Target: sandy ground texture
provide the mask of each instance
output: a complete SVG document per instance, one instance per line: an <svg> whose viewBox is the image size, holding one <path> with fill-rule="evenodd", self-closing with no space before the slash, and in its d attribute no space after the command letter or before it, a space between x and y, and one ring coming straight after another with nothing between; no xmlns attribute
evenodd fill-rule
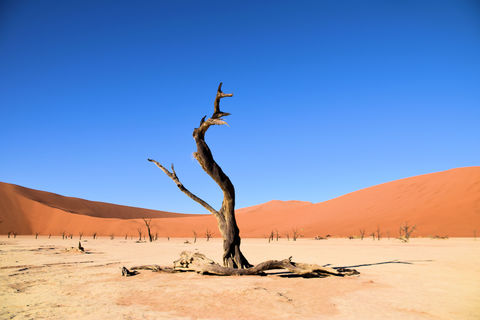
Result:
<svg viewBox="0 0 480 320"><path fill-rule="evenodd" d="M243 251L252 264L269 259L283 259L293 255L293 261L354 267L361 272L360 276L340 278L334 277L315 279L248 276L240 277L203 276L193 273L163 274L144 271L133 277L121 277L121 267L145 264L171 265L182 250L198 250L217 261L221 260L222 244L220 239L198 239L196 243L186 244L184 239L162 239L152 243L137 243L133 240L99 238L81 240L88 254L83 254L67 249L78 244L78 239L66 240L44 237L18 236L14 239L0 236L0 319L480 319L480 241L471 238L431 239L414 239L409 243L402 243L397 240L345 239L314 240L300 239L295 242L284 239L270 243L263 239L244 239L242 245Z"/></svg>

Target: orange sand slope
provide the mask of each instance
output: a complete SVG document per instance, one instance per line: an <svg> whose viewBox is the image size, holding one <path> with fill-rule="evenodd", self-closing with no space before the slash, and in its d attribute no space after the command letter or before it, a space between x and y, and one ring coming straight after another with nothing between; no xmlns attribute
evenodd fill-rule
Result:
<svg viewBox="0 0 480 320"><path fill-rule="evenodd" d="M365 229L367 235L379 227L383 236L397 236L400 225L407 222L418 227L413 236L472 236L475 229L480 236L480 167L466 167L402 179L353 192L331 200L315 204L298 201L272 201L259 205L237 210L237 220L243 237L264 237L273 230L277 230L283 238L295 228L304 237L313 237L317 235L348 236L359 236L359 229ZM0 183L0 233L5 234L11 230L19 234L31 234L36 233L58 235L62 233L92 235L95 231L98 235L135 236L139 228L145 229L142 217L152 218L153 233L158 233L158 237L192 237L194 230L201 238L208 229L219 235L215 219L210 215L188 215L123 206L62 196L46 192L29 189L6 183ZM186 197L185 201L192 201Z"/></svg>

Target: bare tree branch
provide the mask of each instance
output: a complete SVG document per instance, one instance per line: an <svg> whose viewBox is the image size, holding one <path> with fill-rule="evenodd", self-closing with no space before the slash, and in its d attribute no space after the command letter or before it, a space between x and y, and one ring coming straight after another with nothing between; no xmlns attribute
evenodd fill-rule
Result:
<svg viewBox="0 0 480 320"><path fill-rule="evenodd" d="M222 215L206 202L194 194L192 193L186 188L184 186L179 180L174 169L173 163L171 166L172 170L172 172L171 172L158 162L157 161L152 159L148 159L148 161L152 162L158 167L169 177L174 181L179 189L192 199L201 205L210 212L219 218L224 219Z"/></svg>

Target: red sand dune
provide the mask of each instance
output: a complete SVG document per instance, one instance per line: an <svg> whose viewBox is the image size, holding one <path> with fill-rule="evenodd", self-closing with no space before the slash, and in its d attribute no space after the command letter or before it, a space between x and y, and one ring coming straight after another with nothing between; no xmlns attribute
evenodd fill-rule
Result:
<svg viewBox="0 0 480 320"><path fill-rule="evenodd" d="M237 218L242 237L263 237L277 229L283 238L295 228L305 237L324 236L328 234L344 237L352 235L357 236L360 229L365 229L368 235L379 227L383 236L397 236L400 225L407 222L418 227L413 236L430 236L471 237L476 229L480 236L480 167L466 167L402 179L353 192L331 200L319 203L295 201L272 201L259 205L237 210ZM158 232L158 237L192 237L194 230L202 238L207 228L219 236L215 219L210 215L188 215L131 207L67 197L0 182L0 235L14 230L17 234L31 234L35 233L59 235L63 232L77 236L81 232L88 237L95 232L99 235L136 236L138 227L145 229L142 217L152 218L153 232ZM185 201L192 201L186 197Z"/></svg>

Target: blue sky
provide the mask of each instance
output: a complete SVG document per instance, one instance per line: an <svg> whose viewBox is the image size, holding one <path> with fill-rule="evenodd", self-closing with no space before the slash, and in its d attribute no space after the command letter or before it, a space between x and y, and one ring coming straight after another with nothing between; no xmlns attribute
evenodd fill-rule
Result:
<svg viewBox="0 0 480 320"><path fill-rule="evenodd" d="M0 181L87 199L179 212L207 213L178 190L172 181L145 159L151 157L167 165L174 162L177 173L187 188L218 208L222 194L192 157L195 147L191 134L203 115L211 114L217 85L223 80L225 92L233 92L235 97L222 100L222 109L233 114L227 119L231 127L212 127L206 137L217 161L230 177L237 190L237 207L249 206L275 199L319 202L366 187L401 178L458 167L480 165L480 4L475 1L246 1L240 3L184 1L0 1Z"/></svg>

